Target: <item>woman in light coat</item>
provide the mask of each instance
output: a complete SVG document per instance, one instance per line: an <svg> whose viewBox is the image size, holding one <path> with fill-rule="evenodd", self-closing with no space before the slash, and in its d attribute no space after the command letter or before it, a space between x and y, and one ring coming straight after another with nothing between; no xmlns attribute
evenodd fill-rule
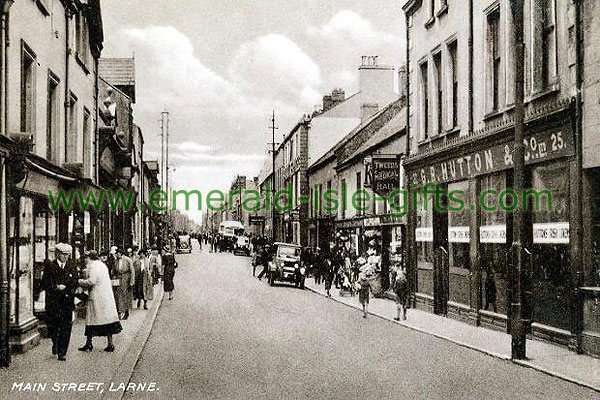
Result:
<svg viewBox="0 0 600 400"><path fill-rule="evenodd" d="M89 252L86 257L87 270L86 271L86 279L79 279L78 283L80 286L89 290L89 296L87 306L86 324L85 333L87 340L85 345L78 350L83 351L89 351L93 350L92 339L95 336L107 336L107 346L104 350L108 352L114 352L114 346L112 340L112 335L120 333L122 330L112 290L111 281L107 267L99 258L96 252Z"/></svg>
<svg viewBox="0 0 600 400"><path fill-rule="evenodd" d="M153 299L153 288L152 273L149 262L146 256L146 250L143 249L139 251L137 259L134 262L134 266L136 278L134 289L134 300L137 300L137 307L140 308L142 299L144 304L144 310L147 310L147 301Z"/></svg>

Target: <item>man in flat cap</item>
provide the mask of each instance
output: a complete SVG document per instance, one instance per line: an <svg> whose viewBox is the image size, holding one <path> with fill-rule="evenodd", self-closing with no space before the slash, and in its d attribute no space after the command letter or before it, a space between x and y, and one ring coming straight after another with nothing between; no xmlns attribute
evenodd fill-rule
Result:
<svg viewBox="0 0 600 400"><path fill-rule="evenodd" d="M70 340L73 317L75 291L78 286L78 271L76 265L68 259L72 252L72 248L69 244L60 243L55 246L55 260L47 265L44 271L41 285L46 292L46 306L48 330L52 343L52 353L58 356L58 360L65 361Z"/></svg>

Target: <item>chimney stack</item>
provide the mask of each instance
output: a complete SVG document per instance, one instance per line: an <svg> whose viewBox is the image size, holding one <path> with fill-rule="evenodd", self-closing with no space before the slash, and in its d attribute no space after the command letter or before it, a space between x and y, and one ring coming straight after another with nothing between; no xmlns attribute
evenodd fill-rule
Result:
<svg viewBox="0 0 600 400"><path fill-rule="evenodd" d="M325 112L336 106L344 101L345 101L345 91L341 88L334 88L331 93L323 96L323 107L322 112Z"/></svg>

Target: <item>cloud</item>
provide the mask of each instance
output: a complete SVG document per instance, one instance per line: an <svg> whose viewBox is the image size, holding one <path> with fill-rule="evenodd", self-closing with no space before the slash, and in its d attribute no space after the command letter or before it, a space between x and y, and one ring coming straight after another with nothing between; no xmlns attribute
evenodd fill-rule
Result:
<svg viewBox="0 0 600 400"><path fill-rule="evenodd" d="M326 23L320 27L311 26L307 28L307 33L311 36L337 42L346 42L347 44L372 47L387 44L393 44L401 39L394 35L384 32L378 31L373 27L370 21L353 11L345 9L338 12Z"/></svg>
<svg viewBox="0 0 600 400"><path fill-rule="evenodd" d="M242 92L250 96L261 98L268 101L276 101L301 107L313 104L320 96L321 75L319 66L294 42L285 36L277 34L268 34L242 44L234 57L229 69L229 75L233 83L237 85Z"/></svg>
<svg viewBox="0 0 600 400"><path fill-rule="evenodd" d="M171 148L177 152L186 153L212 153L216 152L216 147L212 146L200 144L192 141L188 141L184 142L171 144Z"/></svg>
<svg viewBox="0 0 600 400"><path fill-rule="evenodd" d="M173 160L178 160L184 162L198 162L211 163L211 165L222 163L230 164L231 163L248 162L246 161L255 162L263 161L264 156L255 154L240 154L236 153L216 154L179 154L175 153L169 157Z"/></svg>
<svg viewBox="0 0 600 400"><path fill-rule="evenodd" d="M171 107L182 107L192 105L214 108L224 107L235 95L230 84L226 80L204 65L194 53L194 48L188 37L173 27L167 26L156 26L140 29L127 29L123 32L126 46L135 52L135 57L142 62L136 62L137 81L144 84L138 86L138 107L156 110L167 104Z"/></svg>

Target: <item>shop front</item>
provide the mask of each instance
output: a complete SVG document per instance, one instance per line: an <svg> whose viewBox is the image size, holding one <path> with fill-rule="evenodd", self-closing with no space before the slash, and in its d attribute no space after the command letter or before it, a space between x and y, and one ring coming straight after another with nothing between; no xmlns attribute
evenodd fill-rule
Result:
<svg viewBox="0 0 600 400"><path fill-rule="evenodd" d="M49 201L49 192L55 195L62 189L75 183L78 179L65 171L58 171L43 160L33 156L21 159L22 173L19 182L13 182L7 201L8 229L8 262L10 282L10 349L15 352L22 352L36 345L40 339L38 328L40 318L44 319L45 309L45 293L41 285L44 268L54 258L53 251L57 242L75 240L74 228L76 215L61 208L54 210Z"/></svg>
<svg viewBox="0 0 600 400"><path fill-rule="evenodd" d="M513 143L511 130L499 131L462 141L421 156L414 156L405 163L415 193L416 209L410 208L416 251L412 266L416 272L417 305L435 313L473 321L478 324L508 329L511 299L511 282L515 277L510 248L512 242L513 212L518 200L527 206L525 222L528 232L525 246L528 257L525 269L525 305L533 323L532 333L564 344L568 344L574 322L575 287L573 283L575 266L571 263L570 223L573 219L571 206L579 195L570 191L570 177L573 171L575 151L571 128L561 120L541 127L530 128L525 140L526 187L533 191L518 194L511 190L513 178Z"/></svg>

